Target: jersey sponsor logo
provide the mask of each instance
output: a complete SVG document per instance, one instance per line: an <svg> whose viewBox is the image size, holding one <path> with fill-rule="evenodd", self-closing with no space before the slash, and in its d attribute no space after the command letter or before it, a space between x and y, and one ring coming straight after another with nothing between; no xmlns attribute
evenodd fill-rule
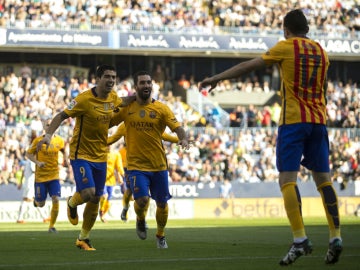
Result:
<svg viewBox="0 0 360 270"><path fill-rule="evenodd" d="M96 117L97 121L104 123L108 123L110 121L111 117L111 115L100 115Z"/></svg>
<svg viewBox="0 0 360 270"><path fill-rule="evenodd" d="M68 104L67 109L70 110L71 110L76 106L77 102L74 100L73 100Z"/></svg>

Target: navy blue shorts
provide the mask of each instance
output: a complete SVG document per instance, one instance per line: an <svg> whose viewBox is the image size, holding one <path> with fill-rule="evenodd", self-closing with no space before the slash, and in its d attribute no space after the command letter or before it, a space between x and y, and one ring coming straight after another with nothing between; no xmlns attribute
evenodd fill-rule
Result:
<svg viewBox="0 0 360 270"><path fill-rule="evenodd" d="M50 197L55 196L61 197L61 188L60 181L57 179L56 179L49 181L45 182L41 182L39 183L35 182L35 201L42 202L40 201L45 201L47 197L47 195L48 193Z"/></svg>
<svg viewBox="0 0 360 270"><path fill-rule="evenodd" d="M128 170L128 178L130 181L130 186L133 193L134 200L141 197L148 196L155 200L156 202L165 203L171 198L169 191L168 174L168 170L152 172L135 170Z"/></svg>
<svg viewBox="0 0 360 270"><path fill-rule="evenodd" d="M283 125L278 128L278 133L276 150L277 166L278 172L291 171L299 171L301 165L310 170L316 172L330 172L329 161L329 141L327 129L325 125L308 123L301 123L297 124Z"/></svg>
<svg viewBox="0 0 360 270"><path fill-rule="evenodd" d="M95 196L102 196L104 192L105 181L106 181L107 162L92 162L80 159L75 160L71 160L70 162L72 166L74 177L76 184L76 190L79 192L87 188L95 188Z"/></svg>

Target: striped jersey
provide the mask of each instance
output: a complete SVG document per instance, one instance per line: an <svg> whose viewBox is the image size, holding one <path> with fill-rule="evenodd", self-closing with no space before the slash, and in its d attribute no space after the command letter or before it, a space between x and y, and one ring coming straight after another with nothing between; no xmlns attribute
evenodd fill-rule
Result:
<svg viewBox="0 0 360 270"><path fill-rule="evenodd" d="M328 56L319 43L307 38L294 37L286 40L280 41L273 47L261 56L267 65L278 63L282 81L280 92L282 99L282 110L279 125L298 123L309 123L326 124L326 92L325 85L327 72L329 65L329 61Z"/></svg>
<svg viewBox="0 0 360 270"><path fill-rule="evenodd" d="M96 93L94 88L81 93L74 99L72 100L64 111L67 115L76 119L75 127L73 133L70 144L70 154L69 156L71 160L78 159L82 159L93 162L107 162L107 141L109 125L114 108L118 106L122 103L122 100L113 89L106 98L99 98Z"/></svg>

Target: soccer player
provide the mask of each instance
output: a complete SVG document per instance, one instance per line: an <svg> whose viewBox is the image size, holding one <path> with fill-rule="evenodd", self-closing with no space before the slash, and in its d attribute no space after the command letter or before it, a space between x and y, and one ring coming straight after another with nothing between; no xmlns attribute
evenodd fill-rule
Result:
<svg viewBox="0 0 360 270"><path fill-rule="evenodd" d="M53 134L63 121L71 117L76 119L72 138L70 144L70 162L73 171L76 184L76 191L72 196L67 199L68 218L71 224L76 225L78 224L77 206L86 203L83 215L83 224L79 235L74 244L81 249L88 250L95 250L90 241L90 232L97 218L99 207L99 201L104 192L104 188L106 177L107 151L107 139L110 120L115 109L120 106L126 106L136 98L132 96L120 98L114 89L113 90L116 80L116 72L115 67L105 64L99 66L96 71L96 86L81 93L72 100L66 108L54 117L44 137L38 144L38 149L41 149L43 144L49 146L50 140Z"/></svg>
<svg viewBox="0 0 360 270"><path fill-rule="evenodd" d="M136 101L132 103L127 107L123 108L117 112L111 122L111 125L117 125L123 121L126 127L125 140L127 151L127 173L134 199L134 208L136 215L136 229L138 237L144 240L147 236L145 217L148 209L150 194L151 198L155 200L157 206L156 213L157 233L156 231L157 248L168 248L165 236L165 229L168 218L168 205L167 201L172 197L169 192L168 175L168 165L162 141L162 136L167 126L176 133L179 139L179 144L187 150L189 146L185 131L168 106L161 102L151 98L152 88L152 79L150 75L147 71L139 71L134 76L134 87L136 91Z"/></svg>
<svg viewBox="0 0 360 270"><path fill-rule="evenodd" d="M126 149L126 144L125 144L119 149L120 155L121 153L122 160L124 167L125 176L124 191L122 201L123 205L123 209L121 213L121 220L126 221L128 220L128 211L130 204L129 204L132 197L132 192L130 186L130 182L127 176L127 172ZM108 137L108 143L109 145L114 143L122 138L125 134L126 129L124 123L121 123L118 127L114 134L112 136ZM174 143L178 143L179 141L178 137L165 132L162 135L162 140Z"/></svg>
<svg viewBox="0 0 360 270"><path fill-rule="evenodd" d="M124 170L121 156L119 151L110 150L107 156L107 169L105 186L104 193L100 199L100 203L99 216L102 222L107 222L104 217L109 210L111 205L110 201L112 197L113 190L117 183L123 184Z"/></svg>
<svg viewBox="0 0 360 270"><path fill-rule="evenodd" d="M59 153L61 152L63 155L64 164L66 164L67 157L64 149L65 143L63 139L57 135L53 135L50 139L48 148L44 145L41 149L37 149L38 142L42 140L45 135L41 135L34 139L26 153L27 158L31 161L35 163L36 167L35 172L35 190L34 207L44 207L48 193L52 200L52 205L50 213L50 222L48 232L51 233L57 233L55 226L59 211L59 199L61 196L61 188L59 178ZM43 123L45 132L51 121L46 119Z"/></svg>
<svg viewBox="0 0 360 270"><path fill-rule="evenodd" d="M263 68L267 65L278 64L282 75L282 86L281 90L282 104L282 110L279 124L276 150L277 166L279 173L279 182L284 201L285 209L290 223L293 236L293 243L285 257L280 261L280 265L290 265L300 256L310 254L312 250L312 245L306 234L301 209L301 198L296 181L298 172L301 165L312 171L312 175L322 199L329 227L329 247L325 257L325 264L333 264L337 262L342 251L342 241L341 237L337 195L332 185L329 164L329 144L326 123L326 91L327 85L326 80L329 61L327 54L319 44L306 36L309 30L308 22L300 8L287 13L283 21L283 28L285 40L279 42L261 56L238 64L220 73L205 79L199 84L200 90L209 86L208 92L214 89L219 81L238 77L257 69Z"/></svg>
<svg viewBox="0 0 360 270"><path fill-rule="evenodd" d="M25 213L27 209L29 209L30 204L33 207L35 188L35 167L36 169L35 163L31 162L25 155L25 158L23 162L24 163L23 168L21 179L21 181L18 186L18 189L22 189L23 191L23 195L19 210L18 219L17 218L17 223L25 223L24 216ZM46 217L41 208L37 207L36 208L42 218L44 223L50 222L50 218Z"/></svg>

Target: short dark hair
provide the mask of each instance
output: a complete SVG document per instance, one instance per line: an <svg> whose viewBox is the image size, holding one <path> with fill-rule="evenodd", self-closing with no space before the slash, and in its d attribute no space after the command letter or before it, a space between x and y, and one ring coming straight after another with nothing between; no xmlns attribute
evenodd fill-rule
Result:
<svg viewBox="0 0 360 270"><path fill-rule="evenodd" d="M291 33L296 35L301 34L307 34L309 30L308 22L304 14L301 9L294 9L296 10L292 10L285 15L283 23L284 27L286 27Z"/></svg>
<svg viewBox="0 0 360 270"><path fill-rule="evenodd" d="M142 70L137 72L133 75L134 84L135 86L138 82L138 77L144 75L149 75L151 78L151 74L147 71Z"/></svg>
<svg viewBox="0 0 360 270"><path fill-rule="evenodd" d="M107 64L103 64L103 65L98 66L96 70L96 78L101 78L105 71L107 70L111 70L116 72L116 70L114 66L108 65Z"/></svg>

